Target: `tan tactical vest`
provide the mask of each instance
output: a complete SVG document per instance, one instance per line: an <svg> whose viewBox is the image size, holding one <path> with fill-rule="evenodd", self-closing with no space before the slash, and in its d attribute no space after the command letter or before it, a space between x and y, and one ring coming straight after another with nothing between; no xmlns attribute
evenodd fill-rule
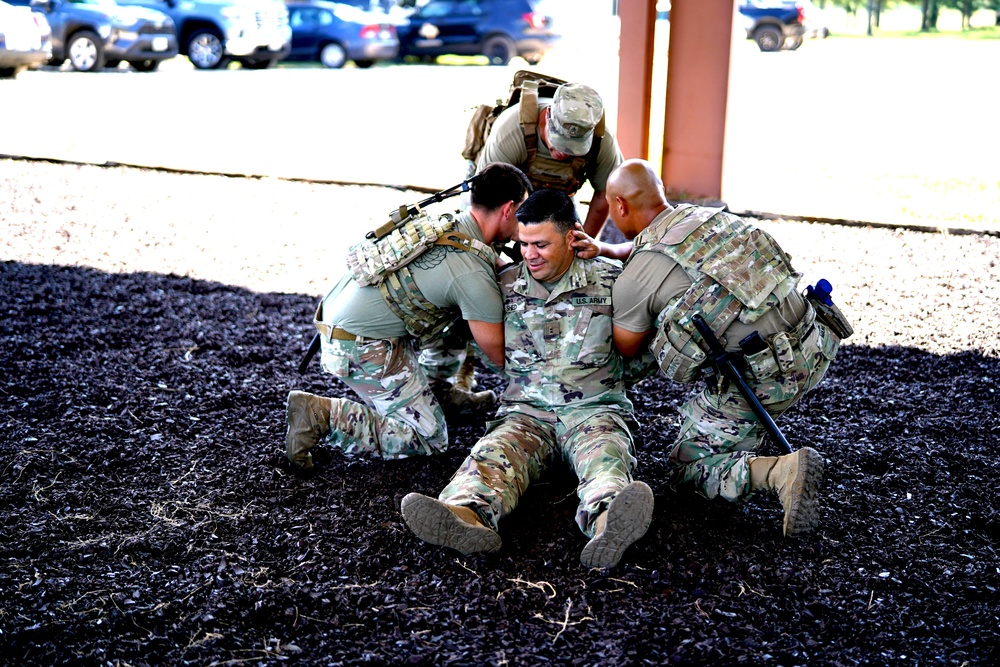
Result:
<svg viewBox="0 0 1000 667"><path fill-rule="evenodd" d="M493 272L497 257L494 250L483 242L455 231L456 221L453 215L445 214L437 218L432 218L421 210L380 238L367 238L348 249L347 264L358 284L363 286L376 285L389 308L402 320L408 332L422 343L432 340L455 322L460 315L457 308L436 306L424 297L407 266L429 248L436 245L450 246L478 256Z"/></svg>
<svg viewBox="0 0 1000 667"><path fill-rule="evenodd" d="M562 190L570 197L577 192L589 176L587 169L589 162L596 162L596 155L575 156L568 162L558 161L552 158L538 155L538 119L539 115L538 94L538 83L534 81L525 81L522 86L519 110L519 119L528 155L526 162L518 167L529 177L534 189L551 188ZM599 147L598 138L604 135L605 119L603 115L594 132L595 149Z"/></svg>
<svg viewBox="0 0 1000 667"><path fill-rule="evenodd" d="M642 232L635 240L635 248L629 258L640 252L660 252L677 262L693 281L689 289L666 306L658 316L650 348L665 375L680 382L694 382L707 355L697 341L692 317L699 312L721 339L735 318L749 324L780 303L796 286L801 276L793 271L789 258L767 233L720 209L680 205L670 214Z"/></svg>

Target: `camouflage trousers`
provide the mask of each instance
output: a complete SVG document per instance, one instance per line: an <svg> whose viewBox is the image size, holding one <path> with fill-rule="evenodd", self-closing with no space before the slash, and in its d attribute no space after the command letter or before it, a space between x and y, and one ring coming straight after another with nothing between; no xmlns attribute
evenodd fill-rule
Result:
<svg viewBox="0 0 1000 667"><path fill-rule="evenodd" d="M635 466L630 432L623 418L617 412L596 412L568 429L562 422L548 423L523 414L513 413L489 425L489 431L480 439L439 497L442 502L473 508L488 527L496 530L499 520L512 512L531 483L538 480L550 466L562 461L571 466L578 478L577 496L580 500L575 520L585 535L593 538L594 522L620 490L632 481L631 474Z"/></svg>
<svg viewBox="0 0 1000 667"><path fill-rule="evenodd" d="M750 494L749 458L753 456L765 432L747 401L732 387L720 392L713 383L680 407L682 423L669 457L672 484L692 483L698 492L709 498L720 496L730 502ZM820 382L839 348L839 339L822 324L809 322L801 338L780 334L765 351L747 357L748 367L744 377L770 415L776 418Z"/></svg>
<svg viewBox="0 0 1000 667"><path fill-rule="evenodd" d="M466 330L467 335L453 334L431 342L422 347L419 354L419 364L429 378L433 380L444 380L455 376L470 350L471 333Z"/></svg>
<svg viewBox="0 0 1000 667"><path fill-rule="evenodd" d="M322 339L321 366L348 385L362 400L364 404L344 399L334 401L335 409L331 411L329 443L348 453L365 453L389 459L442 453L448 446L448 435L443 410L431 390L427 376L419 364L416 351L411 340L406 338L374 339L360 337L352 341Z"/></svg>

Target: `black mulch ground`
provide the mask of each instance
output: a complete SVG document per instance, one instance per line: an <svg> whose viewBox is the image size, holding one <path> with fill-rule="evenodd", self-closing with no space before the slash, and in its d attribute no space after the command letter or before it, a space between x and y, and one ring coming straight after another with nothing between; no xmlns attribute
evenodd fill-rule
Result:
<svg viewBox="0 0 1000 667"><path fill-rule="evenodd" d="M653 487L657 502L652 528L613 571L585 571L577 560L585 540L574 525L574 480L565 473L533 488L503 527L500 554L469 558L416 540L401 521L398 502L410 490L436 495L481 432L483 416L452 421L453 450L440 458L389 462L348 458L324 448L315 456L321 473L308 480L290 474L283 457L284 401L288 387L344 396L315 363L304 377L295 370L307 338L315 296L254 293L222 284L155 274L110 275L89 269L4 262L0 271L0 660L9 664L361 664L508 665L568 664L997 665L1000 609L997 391L1000 375L998 359L969 351L943 357L911 348L846 345L822 386L780 420L793 443L812 444L828 459L821 528L808 539L787 542L780 535L781 513L775 497L760 497L737 506L667 489L664 460L685 388L653 380L637 391L639 476ZM482 385L497 386L499 378L482 373Z"/></svg>

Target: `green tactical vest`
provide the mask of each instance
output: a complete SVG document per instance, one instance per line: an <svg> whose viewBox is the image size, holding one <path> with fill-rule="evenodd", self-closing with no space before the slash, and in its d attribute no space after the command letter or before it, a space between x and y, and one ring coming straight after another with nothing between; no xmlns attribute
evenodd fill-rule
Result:
<svg viewBox="0 0 1000 667"><path fill-rule="evenodd" d="M680 382L695 381L707 355L695 339L696 328L692 321L693 315L700 313L720 338L737 316L742 323L752 323L781 302L796 286L801 275L794 272L789 258L769 234L720 209L703 208L685 204L679 206L670 214L642 232L635 240L635 248L628 259L641 252L659 252L671 258L683 268L693 283L687 291L666 305L656 319L654 336L649 346L665 376Z"/></svg>
<svg viewBox="0 0 1000 667"><path fill-rule="evenodd" d="M425 298L419 289L407 265L433 246L448 246L472 253L494 270L497 257L495 251L483 242L455 231L456 219L449 213L432 219L424 211L419 211L387 234L378 238L367 238L348 249L347 264L358 284L363 286L376 285L385 302L395 315L401 319L408 332L424 344L436 338L460 317L458 308L437 306Z"/></svg>

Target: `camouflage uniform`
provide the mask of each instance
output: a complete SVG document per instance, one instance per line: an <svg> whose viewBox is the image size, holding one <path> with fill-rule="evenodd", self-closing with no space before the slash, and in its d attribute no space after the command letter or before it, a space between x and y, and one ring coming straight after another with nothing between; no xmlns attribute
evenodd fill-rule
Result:
<svg viewBox="0 0 1000 667"><path fill-rule="evenodd" d="M498 520L512 511L528 486L560 459L571 465L579 478L577 523L587 536L594 536L594 520L630 480L635 463L632 448L632 438L626 422L632 419L632 405L624 393L622 360L612 347L611 287L621 268L616 261L576 259L550 290L532 278L525 264L509 267L499 276L505 309L505 369L510 381L502 399L498 415L439 497L445 503L473 508L486 525L496 529Z"/></svg>
<svg viewBox="0 0 1000 667"><path fill-rule="evenodd" d="M654 331L650 347L666 377L683 382L694 382L708 374L706 356L694 334L693 314L701 313L728 350L740 353L739 341L756 330L769 344L763 351L746 357L745 379L769 413L776 417L821 381L841 342L831 330L817 320L813 308L796 289L801 274L793 272L789 258L770 236L735 216L713 209L682 206L662 212L634 241L635 247L615 287L615 324L633 332ZM749 461L765 433L749 405L729 383L711 375L705 388L681 407L682 425L670 454L674 483L691 483L707 498L719 496L734 502L751 491Z"/></svg>
<svg viewBox="0 0 1000 667"><path fill-rule="evenodd" d="M335 398L329 421L329 442L349 453L366 453L384 458L437 454L447 449L448 435L444 412L428 380L448 378L463 361L459 352L445 364L423 366L418 360L419 344L432 342L436 336L448 336L462 318L500 323L502 317L501 302L492 262L473 253L449 247L432 247L401 271L403 282L412 282L416 291L436 309L437 319L426 328L435 335L418 342L409 323L400 318L377 286L360 286L350 273L345 274L320 305L315 323L321 335L321 366L355 391L364 403ZM457 230L482 243L482 234L468 210L458 216ZM287 452L293 463L304 452Z"/></svg>

